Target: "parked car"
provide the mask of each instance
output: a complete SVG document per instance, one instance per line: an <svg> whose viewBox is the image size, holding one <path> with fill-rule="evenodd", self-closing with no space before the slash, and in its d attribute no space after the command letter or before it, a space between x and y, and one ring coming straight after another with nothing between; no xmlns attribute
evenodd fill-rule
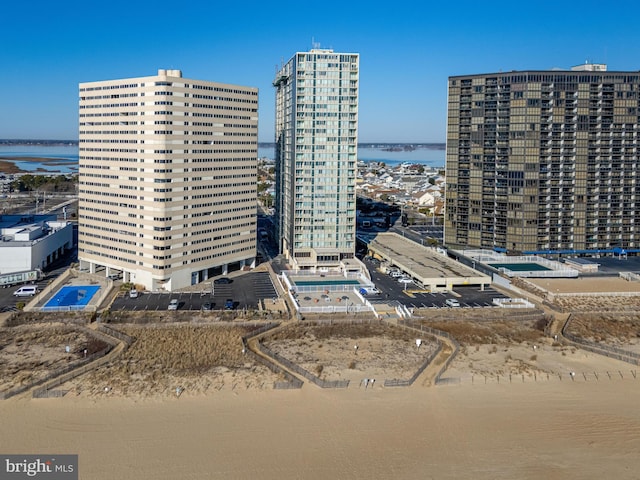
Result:
<svg viewBox="0 0 640 480"><path fill-rule="evenodd" d="M225 302L225 310L233 310L235 306L233 299L227 299Z"/></svg>
<svg viewBox="0 0 640 480"><path fill-rule="evenodd" d="M460 304L458 300L450 298L445 301L445 304L450 307L460 307Z"/></svg>
<svg viewBox="0 0 640 480"><path fill-rule="evenodd" d="M37 287L35 286L24 286L16 290L13 294L14 296L19 297L34 296L37 292Z"/></svg>
<svg viewBox="0 0 640 480"><path fill-rule="evenodd" d="M130 290L129 295L130 298L137 298L139 296L139 292L135 289L131 289L133 290Z"/></svg>
<svg viewBox="0 0 640 480"><path fill-rule="evenodd" d="M212 309L212 304L208 302L202 305L202 310L205 311L211 311Z"/></svg>
<svg viewBox="0 0 640 480"><path fill-rule="evenodd" d="M379 295L380 291L373 287L361 287L359 291L361 295Z"/></svg>
<svg viewBox="0 0 640 480"><path fill-rule="evenodd" d="M179 303L177 299L172 299L169 304L167 308L169 310L177 310L179 305Z"/></svg>
<svg viewBox="0 0 640 480"><path fill-rule="evenodd" d="M411 277L406 276L402 276L398 278L398 282L403 283L407 283L405 284L412 283L412 281L413 281Z"/></svg>
<svg viewBox="0 0 640 480"><path fill-rule="evenodd" d="M228 284L232 283L232 280L226 277L222 277L214 280L214 284Z"/></svg>

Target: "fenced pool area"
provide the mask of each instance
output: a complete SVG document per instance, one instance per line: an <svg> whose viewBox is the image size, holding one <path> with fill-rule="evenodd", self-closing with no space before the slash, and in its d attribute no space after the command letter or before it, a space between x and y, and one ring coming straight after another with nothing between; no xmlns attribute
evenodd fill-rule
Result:
<svg viewBox="0 0 640 480"><path fill-rule="evenodd" d="M356 279L349 279L342 277L338 279L327 279L301 280L293 280L294 285L299 286L309 286L324 287L338 285L359 285L360 281Z"/></svg>
<svg viewBox="0 0 640 480"><path fill-rule="evenodd" d="M44 305L43 310L71 310L75 309L80 310L87 306L93 297L101 288L99 285L65 285Z"/></svg>
<svg viewBox="0 0 640 480"><path fill-rule="evenodd" d="M365 277L359 273L352 273L347 275L335 273L324 273L297 272L293 273L284 273L283 278L287 289L299 293L310 293L319 292L323 293L334 292L349 292L362 287L374 285Z"/></svg>
<svg viewBox="0 0 640 480"><path fill-rule="evenodd" d="M362 295L358 293L361 287L374 287L373 283L361 273L326 273L304 272L283 272L280 277L282 282L297 310L301 313L350 313L354 314L373 311L372 307L367 303Z"/></svg>
<svg viewBox="0 0 640 480"><path fill-rule="evenodd" d="M503 268L514 272L544 271L553 270L539 263L526 263L488 263L488 265L494 268L498 269Z"/></svg>
<svg viewBox="0 0 640 480"><path fill-rule="evenodd" d="M535 255L507 255L503 253L483 249L477 250L465 250L457 252L468 259L467 266L470 262L474 269L476 261L496 270L509 277L573 278L578 276L579 272L568 264Z"/></svg>

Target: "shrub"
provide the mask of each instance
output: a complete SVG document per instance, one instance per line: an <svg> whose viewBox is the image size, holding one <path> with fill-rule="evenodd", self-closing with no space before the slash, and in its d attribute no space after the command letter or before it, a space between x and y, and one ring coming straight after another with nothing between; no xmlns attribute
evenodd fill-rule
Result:
<svg viewBox="0 0 640 480"><path fill-rule="evenodd" d="M551 321L549 317L543 317L536 321L534 325L534 328L540 331L544 332L546 328L550 323Z"/></svg>

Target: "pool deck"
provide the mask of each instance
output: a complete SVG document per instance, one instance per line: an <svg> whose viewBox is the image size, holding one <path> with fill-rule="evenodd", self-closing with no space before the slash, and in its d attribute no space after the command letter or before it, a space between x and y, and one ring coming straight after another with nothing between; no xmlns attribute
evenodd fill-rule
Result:
<svg viewBox="0 0 640 480"><path fill-rule="evenodd" d="M63 286L100 286L99 290L94 294L88 304L80 307L60 307L59 309L55 307L47 307L45 311L62 311L77 310L96 311L110 293L113 286L113 281L99 275L94 275L69 269L32 299L24 309L26 311L40 311L58 292Z"/></svg>
<svg viewBox="0 0 640 480"><path fill-rule="evenodd" d="M496 269L503 268L514 272L537 271L548 271L552 270L551 268L541 265L537 263L530 262L528 263L488 263L486 264Z"/></svg>
<svg viewBox="0 0 640 480"><path fill-rule="evenodd" d="M43 308L50 309L60 307L70 307L79 308L88 305L93 298L100 289L100 285L63 285L45 305Z"/></svg>
<svg viewBox="0 0 640 480"><path fill-rule="evenodd" d="M297 272L287 271L284 276L291 286L289 294L293 296L298 307L301 311L317 311L330 312L361 311L367 309L357 291L362 287L373 286L369 279L351 274L347 277L342 273L332 272ZM282 287L286 289L286 285L283 281Z"/></svg>

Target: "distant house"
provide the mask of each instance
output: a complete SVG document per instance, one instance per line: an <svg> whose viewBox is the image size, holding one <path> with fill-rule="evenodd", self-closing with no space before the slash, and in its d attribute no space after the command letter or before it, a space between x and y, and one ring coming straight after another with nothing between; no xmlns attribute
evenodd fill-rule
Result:
<svg viewBox="0 0 640 480"><path fill-rule="evenodd" d="M395 199L405 194L403 190L391 188L386 188L383 186L377 186L372 190L371 195L373 198L381 200L381 199L385 198Z"/></svg>
<svg viewBox="0 0 640 480"><path fill-rule="evenodd" d="M443 193L443 187L439 185L429 185L425 190L429 193L430 193L435 197L441 197Z"/></svg>
<svg viewBox="0 0 640 480"><path fill-rule="evenodd" d="M412 203L417 206L421 207L426 206L430 207L434 205L435 200L435 196L431 193L427 191L420 191L412 194Z"/></svg>
<svg viewBox="0 0 640 480"><path fill-rule="evenodd" d="M393 177L389 174L385 172L385 173L382 174L378 176L378 177L381 182L382 183L386 184L390 184L394 181Z"/></svg>
<svg viewBox="0 0 640 480"><path fill-rule="evenodd" d="M446 180L444 176L437 174L439 175L434 175L429 177L430 181L435 185L441 185L445 184Z"/></svg>

